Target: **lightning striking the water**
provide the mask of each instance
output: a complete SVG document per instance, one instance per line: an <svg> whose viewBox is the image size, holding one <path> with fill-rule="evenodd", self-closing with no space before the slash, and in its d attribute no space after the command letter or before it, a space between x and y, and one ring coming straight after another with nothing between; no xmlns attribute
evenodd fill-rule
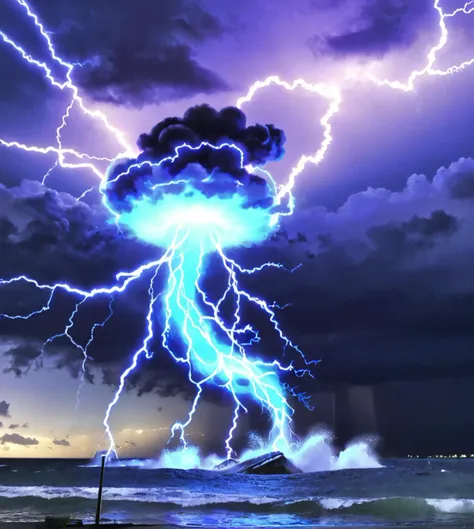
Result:
<svg viewBox="0 0 474 529"><path fill-rule="evenodd" d="M57 54L49 33L25 0L14 0L41 37L48 50L50 62L39 60L1 29L0 37L25 63L41 73L51 86L70 94L71 98L56 130L56 145L43 147L0 139L0 146L55 157L53 167L43 176L43 185L55 167L91 170L98 178L104 205L114 218L119 228L141 240L164 250L160 258L143 264L134 270L118 272L112 284L87 290L66 283L42 284L27 275L0 280L0 285L26 284L49 294L46 304L26 315L3 315L4 318L25 320L50 310L56 294L61 291L78 299L64 330L45 341L39 359L54 340L64 337L83 354L82 376L77 395L77 403L84 379L89 348L93 345L96 328L105 326L113 316L112 304L116 298L141 281L148 281L148 302L142 343L134 353L130 365L121 375L118 388L106 411L103 423L109 442L108 455L115 453L116 448L110 423L111 413L118 402L130 374L159 350L164 351L187 371L189 380L197 389L188 417L172 426L171 433L186 447L185 430L191 423L207 385L215 385L228 393L235 405L225 448L228 458L233 454L232 442L240 415L247 412L249 401L258 402L268 413L271 420L270 439L275 449L288 450L295 439L290 426L293 412L288 393L309 406L306 395L298 393L282 380L288 372L296 376L310 375L310 364L299 349L284 334L277 321L274 305L242 289L239 277L260 272L266 268L283 268L279 263L267 263L252 269L245 269L227 254L229 249L261 243L274 232L283 216L291 215L295 207L293 191L297 178L309 164L318 165L324 158L333 140L332 121L341 109L344 83L348 80L369 80L378 85L409 92L414 90L418 79L425 76L446 76L460 71L474 63L472 58L443 70L436 67L439 53L448 43L448 20L455 16L468 15L474 11L473 0L449 13L444 13L439 0L434 0L433 8L439 15L440 40L429 50L424 67L410 73L406 81L380 79L373 72L374 68L348 75L340 84L311 83L299 78L289 83L275 74L255 83L236 103L236 108L225 109L218 113L209 107L194 112L207 112L206 118L232 123L239 133L233 140L215 143L206 137L190 143L185 130L181 141L164 145L151 133L139 152L128 144L124 133L110 123L105 114L87 106L74 82L74 70L82 65L66 61ZM306 90L328 101L328 108L320 120L324 140L314 153L301 155L284 184L278 185L262 167L266 161L279 159L283 153L281 131L270 125L247 127L241 108L252 101L258 92L273 85L289 91ZM78 109L87 117L100 121L124 152L113 158L92 156L63 146L62 134L74 109ZM295 350L303 367L262 360L254 350L260 342L258 331L244 321L244 305L254 306L267 316L284 347ZM94 298L109 298L109 312L104 320L93 325L87 343L81 344L71 336L76 316ZM211 295L206 286L206 271L216 266L226 278L226 286L219 295ZM190 109L181 123L189 131L199 119ZM266 155L258 155L244 143L249 133Z"/></svg>

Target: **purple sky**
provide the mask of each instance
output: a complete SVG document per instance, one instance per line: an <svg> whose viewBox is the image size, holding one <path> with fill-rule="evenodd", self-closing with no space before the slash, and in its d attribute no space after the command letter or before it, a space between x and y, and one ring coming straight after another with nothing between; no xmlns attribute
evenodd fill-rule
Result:
<svg viewBox="0 0 474 529"><path fill-rule="evenodd" d="M341 366L356 374L366 368L468 362L472 361L474 292L472 231L474 187L473 134L474 106L474 66L454 75L420 77L411 93L377 86L365 77L370 69L377 77L406 82L412 69L424 69L428 50L439 40L439 17L428 0L296 0L292 2L260 0L187 2L167 0L136 13L125 0L97 4L91 0L58 5L57 0L31 1L50 30L60 52L72 60L92 59L92 65L79 73L77 79L87 103L104 111L113 123L125 132L130 143L167 116L181 115L190 105L207 102L218 108L235 103L256 80L277 74L289 82L300 77L311 83L328 83L342 90L341 111L332 119L332 145L320 166L308 165L299 176L295 190L298 211L282 225L291 237L301 231L309 242L300 244L281 243L255 252L250 261L273 253L288 262L305 261L300 274L276 288L273 277L256 282L264 294L294 305L281 319L287 330L313 358L323 358L321 368L330 381L338 381ZM86 383L81 404L74 415L79 354L60 344L48 354L43 368L24 375L25 363L38 348L53 323L10 325L0 319L0 442L11 424L29 425L15 432L40 444L2 442L0 456L89 456L101 442L103 412L111 396L119 368L131 350L116 349L125 332L119 321L101 340L104 348L92 369L96 384ZM27 272L57 279L65 275L87 283L106 279L117 268L134 262L126 242L112 249L96 248L90 258L68 248L69 239L55 236L63 199L45 197L45 191L21 181L39 180L55 159L0 147L0 219L14 224L20 235L0 230L2 278ZM54 145L55 129L67 102L65 95L46 86L33 68L24 66L9 47L0 45L0 66L5 73L0 90L0 139ZM314 154L324 137L320 121L328 102L315 94L272 87L261 90L244 109L250 122L273 123L287 132L287 156L269 167L281 183L302 154ZM190 401L178 385L169 395L153 387L138 397L134 387L125 395L111 420L125 455L153 455L164 442L169 424L185 414ZM66 144L96 155L116 155L115 139L75 111L63 136ZM450 38L435 67L443 69L474 57L474 15L461 14L447 20ZM45 59L44 47L21 10L11 8L0 28ZM77 196L97 181L90 172L57 170L50 175L46 187ZM211 410L227 422L229 409L213 397L208 400L192 431L211 439L219 435L219 428L207 419ZM81 213L84 224L105 227L103 213L92 199ZM0 293L0 310L8 312L22 309L20 292ZM51 234L56 243L40 243L31 220L42 225L40 235ZM447 13L462 5L458 0L446 0L441 4ZM132 315L130 326L139 321L134 313L141 300L129 299ZM319 421L317 410L302 429ZM2 418L1 401L11 404ZM167 378L158 368L150 377ZM150 250L137 248L139 257Z"/></svg>

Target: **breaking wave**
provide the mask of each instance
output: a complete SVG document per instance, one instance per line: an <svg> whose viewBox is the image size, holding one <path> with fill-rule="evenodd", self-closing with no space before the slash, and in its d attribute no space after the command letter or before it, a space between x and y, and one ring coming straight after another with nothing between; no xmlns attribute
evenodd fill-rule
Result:
<svg viewBox="0 0 474 529"><path fill-rule="evenodd" d="M246 495L230 494L200 493L168 488L143 489L139 488L109 488L104 491L104 502L148 503L153 504L154 510L162 512L179 510L202 511L217 511L221 510L246 513L282 513L319 515L330 514L347 514L381 516L385 517L396 516L424 517L441 513L450 514L474 514L474 499L427 499L410 497L370 498L309 497L296 500L286 500L264 496L257 498L250 498ZM68 488L40 486L36 487L0 487L0 509L7 505L10 509L20 508L26 504L31 508L46 509L53 499L55 506L67 507L73 510L83 507L88 503L94 506L96 501L97 489L85 487Z"/></svg>
<svg viewBox="0 0 474 529"><path fill-rule="evenodd" d="M330 471L347 469L378 468L382 467L375 452L376 438L370 437L352 441L341 451L336 450L332 441L334 436L328 431L320 431L309 435L284 455L304 472ZM110 462L108 466L127 466L148 469L171 469L190 470L195 469L210 470L223 461L222 456L213 455L203 456L197 446L189 446L185 449L165 450L155 459L139 460L126 460ZM260 456L273 451L273 447L258 436L252 433L250 448L243 451L238 460L242 461ZM91 466L96 466L100 464L100 456L91 461Z"/></svg>

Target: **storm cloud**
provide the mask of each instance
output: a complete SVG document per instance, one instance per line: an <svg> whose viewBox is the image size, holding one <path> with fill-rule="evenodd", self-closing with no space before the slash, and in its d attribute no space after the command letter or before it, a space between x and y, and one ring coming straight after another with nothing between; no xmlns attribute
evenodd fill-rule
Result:
<svg viewBox="0 0 474 529"><path fill-rule="evenodd" d="M436 14L429 0L355 0L347 0L332 4L319 0L315 0L313 4L314 8L319 9L323 8L336 10L342 23L337 25L338 29L331 35L317 35L310 41L313 51L318 54L322 53L340 56L363 56L382 57L387 53L398 48L406 48L415 43L427 26L431 28L431 22L435 21Z"/></svg>
<svg viewBox="0 0 474 529"><path fill-rule="evenodd" d="M138 145L141 151L137 158L118 163L109 171L107 185L103 188L116 213L130 210L135 201L152 196L156 203L168 194L187 195L185 184L180 184L177 177L186 174L185 180L192 183L193 191L201 193L208 197L216 196L227 198L238 194L244 200L243 207L255 207L268 208L273 205L271 187L265 179L246 170L247 165L263 165L267 162L279 160L284 154L284 145L286 138L284 131L271 124L261 125L247 125L246 113L235 107L228 107L218 110L206 104L194 106L186 110L183 117L169 117L156 124L151 131L140 135ZM227 143L236 144L240 150L227 148L216 149L206 145L198 149L201 144L219 145ZM174 156L176 147L187 144L194 148L180 150L180 157ZM157 168L152 165L157 160L165 160L160 167L160 174L156 174ZM157 190L149 184L159 184ZM162 185L169 183L179 184L173 186Z"/></svg>
<svg viewBox="0 0 474 529"><path fill-rule="evenodd" d="M131 10L128 0L106 0L98 4L92 0L70 3L46 0L36 0L34 4L46 26L54 35L54 40L59 52L69 60L84 64L74 70L74 80L89 96L98 101L137 107L200 94L207 94L228 89L226 82L195 59L195 48L212 39L218 39L224 31L219 20L203 9L199 3L189 0L142 1L137 8Z"/></svg>
<svg viewBox="0 0 474 529"><path fill-rule="evenodd" d="M88 205L65 193L60 193L43 186L38 182L23 180L20 186L8 188L0 184L0 246L3 258L0 264L0 276L5 278L27 273L42 282L47 282L63 280L86 287L87 278L92 276L92 281L104 281L111 279L116 260L125 259L122 263L127 266L126 250L123 256L118 254L130 244L134 245L133 241L122 240L115 227L107 222L107 215L97 199L97 205Z"/></svg>
<svg viewBox="0 0 474 529"><path fill-rule="evenodd" d="M319 379L379 380L385 376L438 376L452 371L453 376L474 374L474 365L469 364L472 339L472 315L474 311L474 288L471 271L474 264L474 245L470 236L474 222L470 193L461 194L453 191L471 181L474 160L461 159L446 168L441 168L432 179L422 175L412 175L403 190L395 192L387 189L370 189L353 195L334 213L318 207L303 213L304 223L314 228L306 231L308 241L297 244L297 236L289 237L300 256L310 260L292 280L292 292L284 295L282 302L297 301L282 312L280 319L301 337L300 344L323 361L317 366Z"/></svg>

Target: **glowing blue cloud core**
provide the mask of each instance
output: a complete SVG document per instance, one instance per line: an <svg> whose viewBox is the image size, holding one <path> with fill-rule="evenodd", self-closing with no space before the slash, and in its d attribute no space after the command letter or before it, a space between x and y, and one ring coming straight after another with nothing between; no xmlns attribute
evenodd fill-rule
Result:
<svg viewBox="0 0 474 529"><path fill-rule="evenodd" d="M161 247L168 248L176 236L176 229L185 230L189 235L189 240L195 241L198 246L204 245L205 251L215 251L215 245L210 244L209 236L213 235L219 241L222 248L227 248L252 245L263 242L275 228L270 226L270 214L267 208L246 206L247 199L238 192L224 198L216 195L208 197L201 191L193 188L191 184L185 184L181 194L167 193L158 198L154 196L144 196L138 199L130 200L130 210L120 214L119 223L133 232L139 240Z"/></svg>

